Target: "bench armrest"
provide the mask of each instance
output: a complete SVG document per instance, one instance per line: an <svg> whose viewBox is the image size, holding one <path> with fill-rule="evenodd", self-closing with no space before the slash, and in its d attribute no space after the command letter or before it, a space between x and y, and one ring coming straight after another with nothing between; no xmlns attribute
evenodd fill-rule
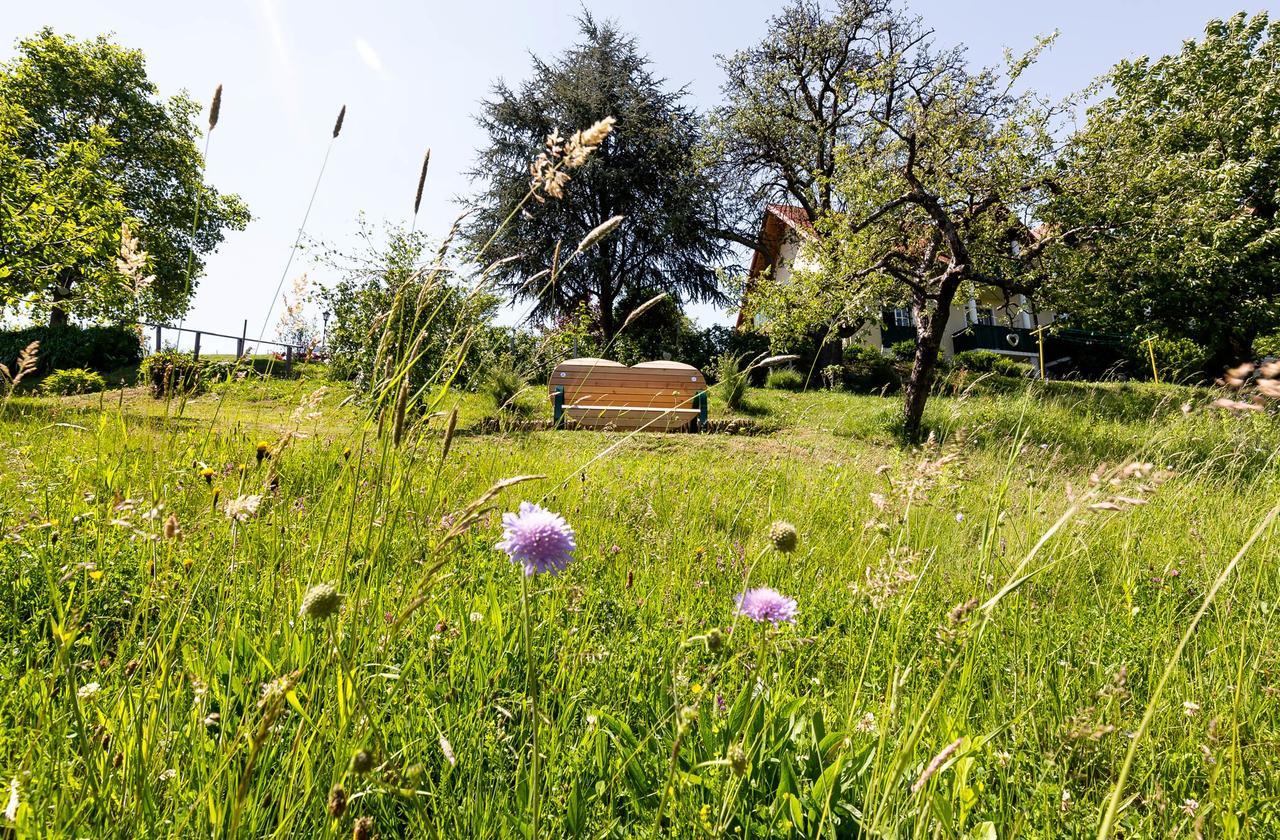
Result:
<svg viewBox="0 0 1280 840"><path fill-rule="evenodd" d="M564 387L560 385L556 385L553 389L553 428L561 428L563 424L565 396Z"/></svg>

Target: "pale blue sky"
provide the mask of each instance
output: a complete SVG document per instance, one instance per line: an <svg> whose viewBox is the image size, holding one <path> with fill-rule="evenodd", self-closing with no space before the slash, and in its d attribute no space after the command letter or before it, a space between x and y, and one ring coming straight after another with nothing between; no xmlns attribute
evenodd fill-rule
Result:
<svg viewBox="0 0 1280 840"><path fill-rule="evenodd" d="M221 189L242 194L255 217L247 232L233 233L210 261L187 323L215 331L238 332L244 317L256 336L288 255L339 106L349 110L308 225L309 235L338 240L351 231L359 210L374 219L408 219L423 151L434 149L419 229L443 233L459 210L454 199L469 190L466 171L482 138L471 117L495 78L520 81L529 70L528 52L551 55L575 40L574 16L583 6L636 35L658 73L676 86L687 85L694 105L707 109L718 102L721 77L715 58L763 38L779 0L670 0L509 3L488 0L335 2L331 0L224 0L196 3L174 0L4 0L0 24L0 60L11 58L13 41L45 25L81 37L111 31L119 42L145 50L151 75L166 95L184 87L206 104L216 84L225 84L222 114L209 151L209 178ZM1061 38L1029 75L1031 85L1054 97L1078 90L1121 58L1176 51L1183 40L1200 34L1207 19L1267 8L1256 0L1081 0L1065 3L1001 2L997 0L912 0L909 6L935 29L939 43L966 43L974 63L998 63L1005 47L1024 50L1038 35L1061 29ZM322 283L325 274L296 259L290 276L305 270ZM717 316L704 308L696 313L704 323Z"/></svg>

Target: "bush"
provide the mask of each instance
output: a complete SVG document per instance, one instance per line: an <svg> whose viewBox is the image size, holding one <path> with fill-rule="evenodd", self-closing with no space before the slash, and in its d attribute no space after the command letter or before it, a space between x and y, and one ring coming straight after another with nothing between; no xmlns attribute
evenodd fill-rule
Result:
<svg viewBox="0 0 1280 840"><path fill-rule="evenodd" d="M1024 377L1029 367L997 352L987 350L971 350L956 353L951 361L955 368L963 368L975 373L991 373L1005 376L1016 377Z"/></svg>
<svg viewBox="0 0 1280 840"><path fill-rule="evenodd" d="M474 388L481 386L495 344L509 337L509 330L498 331L489 324L499 301L493 294L472 289L458 280L445 250L431 257L425 233L389 226L384 243L362 220L360 237L370 244L366 250L350 258L333 253L330 267L340 275L336 284L320 292L320 300L332 314L327 339L332 377L353 381L360 391L377 393L392 378L407 370L411 393L441 386L447 381Z"/></svg>
<svg viewBox="0 0 1280 840"><path fill-rule="evenodd" d="M69 325L52 327L41 326L9 331L0 331L0 362L12 368L20 352L33 341L40 341L36 373L43 375L56 371L80 368L103 373L139 363L143 355L141 335L136 328L122 326L81 328Z"/></svg>
<svg viewBox="0 0 1280 840"><path fill-rule="evenodd" d="M786 367L772 370L767 374L765 385L769 388L793 391L800 391L805 389L805 376L794 368Z"/></svg>
<svg viewBox="0 0 1280 840"><path fill-rule="evenodd" d="M746 390L748 383L748 374L742 367L743 358L729 354L723 354L716 359L715 369L721 396L728 408L732 410L738 410L744 407Z"/></svg>
<svg viewBox="0 0 1280 840"><path fill-rule="evenodd" d="M1253 350L1255 355L1258 359L1273 358L1280 358L1280 332L1276 332L1256 337L1253 342Z"/></svg>
<svg viewBox="0 0 1280 840"><path fill-rule="evenodd" d="M846 387L859 392L877 392L898 387L899 378L891 359L875 348L860 344L851 344L843 350L844 383ZM914 343L910 344L914 353Z"/></svg>
<svg viewBox="0 0 1280 840"><path fill-rule="evenodd" d="M1145 379L1151 375L1153 354L1160 380L1183 384L1202 381L1208 360L1205 349L1190 339L1182 337L1152 336L1145 339L1135 339L1130 349L1130 361L1137 376Z"/></svg>
<svg viewBox="0 0 1280 840"><path fill-rule="evenodd" d="M41 390L44 394L60 396L82 394L103 391L106 387L106 382L100 374L83 368L74 368L56 371L45 378L41 385Z"/></svg>
<svg viewBox="0 0 1280 840"><path fill-rule="evenodd" d="M908 362L913 360L916 352L916 342L909 339L893 343L889 348L891 356L894 360Z"/></svg>
<svg viewBox="0 0 1280 840"><path fill-rule="evenodd" d="M497 409L511 413L520 413L523 407L516 402L516 397L526 388L527 382L522 373L517 369L509 358L503 357L490 367L482 389L491 397Z"/></svg>
<svg viewBox="0 0 1280 840"><path fill-rule="evenodd" d="M149 383L152 396L158 398L181 395L195 395L203 392L206 388L205 363L196 361L190 355L173 350L165 350L148 356L143 362L141 368L142 379Z"/></svg>

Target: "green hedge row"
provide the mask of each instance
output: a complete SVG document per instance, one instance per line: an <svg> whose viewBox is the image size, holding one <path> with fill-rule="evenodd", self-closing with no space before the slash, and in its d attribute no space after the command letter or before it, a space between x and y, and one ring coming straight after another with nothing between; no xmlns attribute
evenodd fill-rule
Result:
<svg viewBox="0 0 1280 840"><path fill-rule="evenodd" d="M119 326L82 328L68 325L55 327L39 326L0 332L0 362L12 368L22 350L35 340L39 342L36 371L40 376L62 369L83 368L103 373L140 363L143 357L142 336L136 327Z"/></svg>

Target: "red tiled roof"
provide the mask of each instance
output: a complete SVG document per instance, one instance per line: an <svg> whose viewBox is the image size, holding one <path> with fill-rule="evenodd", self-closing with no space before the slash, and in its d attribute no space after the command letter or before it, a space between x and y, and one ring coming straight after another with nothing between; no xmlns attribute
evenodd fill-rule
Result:
<svg viewBox="0 0 1280 840"><path fill-rule="evenodd" d="M780 204L768 204L765 209L767 213L774 215L780 219L805 239L816 239L818 234L806 210L800 206Z"/></svg>

